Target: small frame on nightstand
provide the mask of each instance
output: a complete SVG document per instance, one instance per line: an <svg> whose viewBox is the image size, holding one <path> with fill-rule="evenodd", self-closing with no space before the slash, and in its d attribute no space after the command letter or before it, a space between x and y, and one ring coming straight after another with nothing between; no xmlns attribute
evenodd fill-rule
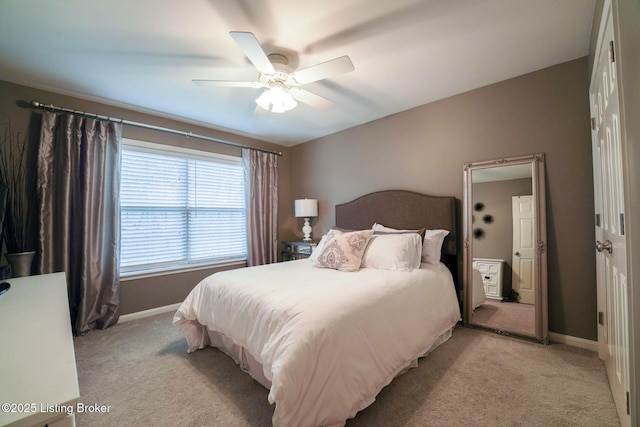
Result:
<svg viewBox="0 0 640 427"><path fill-rule="evenodd" d="M282 261L287 261L308 258L316 247L318 243L317 241L306 242L300 241L286 241L282 243Z"/></svg>

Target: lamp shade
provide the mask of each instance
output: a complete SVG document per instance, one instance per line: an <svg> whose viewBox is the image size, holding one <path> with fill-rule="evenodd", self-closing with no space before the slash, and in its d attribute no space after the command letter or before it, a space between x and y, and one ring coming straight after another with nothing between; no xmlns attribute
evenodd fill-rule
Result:
<svg viewBox="0 0 640 427"><path fill-rule="evenodd" d="M295 201L295 216L298 217L308 218L313 217L318 217L318 203L316 199L300 199Z"/></svg>

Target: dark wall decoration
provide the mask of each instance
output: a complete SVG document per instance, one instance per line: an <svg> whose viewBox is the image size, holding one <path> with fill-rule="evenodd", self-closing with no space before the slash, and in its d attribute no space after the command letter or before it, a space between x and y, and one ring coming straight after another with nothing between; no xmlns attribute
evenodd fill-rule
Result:
<svg viewBox="0 0 640 427"><path fill-rule="evenodd" d="M475 228L473 232L473 235L475 239L481 239L485 237L485 232L483 229L479 228ZM485 207L484 203L480 202L478 202L474 204L474 211L479 212L483 211ZM473 222L475 222L475 215L473 218ZM483 216L487 218L487 215Z"/></svg>
<svg viewBox="0 0 640 427"><path fill-rule="evenodd" d="M485 237L485 233L483 229L477 228L475 230L474 228L473 234L475 239L481 239Z"/></svg>

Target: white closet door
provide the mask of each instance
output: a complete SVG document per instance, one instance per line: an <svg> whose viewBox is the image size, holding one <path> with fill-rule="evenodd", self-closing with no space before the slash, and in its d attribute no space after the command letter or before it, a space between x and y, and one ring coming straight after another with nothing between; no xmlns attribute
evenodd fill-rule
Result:
<svg viewBox="0 0 640 427"><path fill-rule="evenodd" d="M599 321L598 332L599 354L605 364L611 389L622 426L630 426L630 417L628 412L629 386L629 351L627 253L624 226L624 193L618 88L616 72L614 37L611 3L607 2L604 8L592 78L590 94L592 121L592 143L594 168L596 257Z"/></svg>

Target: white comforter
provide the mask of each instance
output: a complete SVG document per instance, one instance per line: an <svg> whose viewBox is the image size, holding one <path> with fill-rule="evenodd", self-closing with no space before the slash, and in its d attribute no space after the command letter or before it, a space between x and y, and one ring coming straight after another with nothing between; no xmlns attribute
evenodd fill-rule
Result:
<svg viewBox="0 0 640 427"><path fill-rule="evenodd" d="M486 300L486 294L483 281L481 272L474 268L472 271L472 293L473 299L472 310L483 304Z"/></svg>
<svg viewBox="0 0 640 427"><path fill-rule="evenodd" d="M314 267L308 259L215 273L205 279L195 287L177 311L174 320L184 330L190 352L205 347L209 339L204 326L232 338L235 343L247 349L264 368L264 374L272 384L268 400L276 405L272 421L275 427L306 426L339 426L375 400L375 396L403 369L428 350L436 339L459 320L460 314L451 274L443 264L437 266L425 264L420 269L409 272L398 272L363 268L356 272L342 272Z"/></svg>

